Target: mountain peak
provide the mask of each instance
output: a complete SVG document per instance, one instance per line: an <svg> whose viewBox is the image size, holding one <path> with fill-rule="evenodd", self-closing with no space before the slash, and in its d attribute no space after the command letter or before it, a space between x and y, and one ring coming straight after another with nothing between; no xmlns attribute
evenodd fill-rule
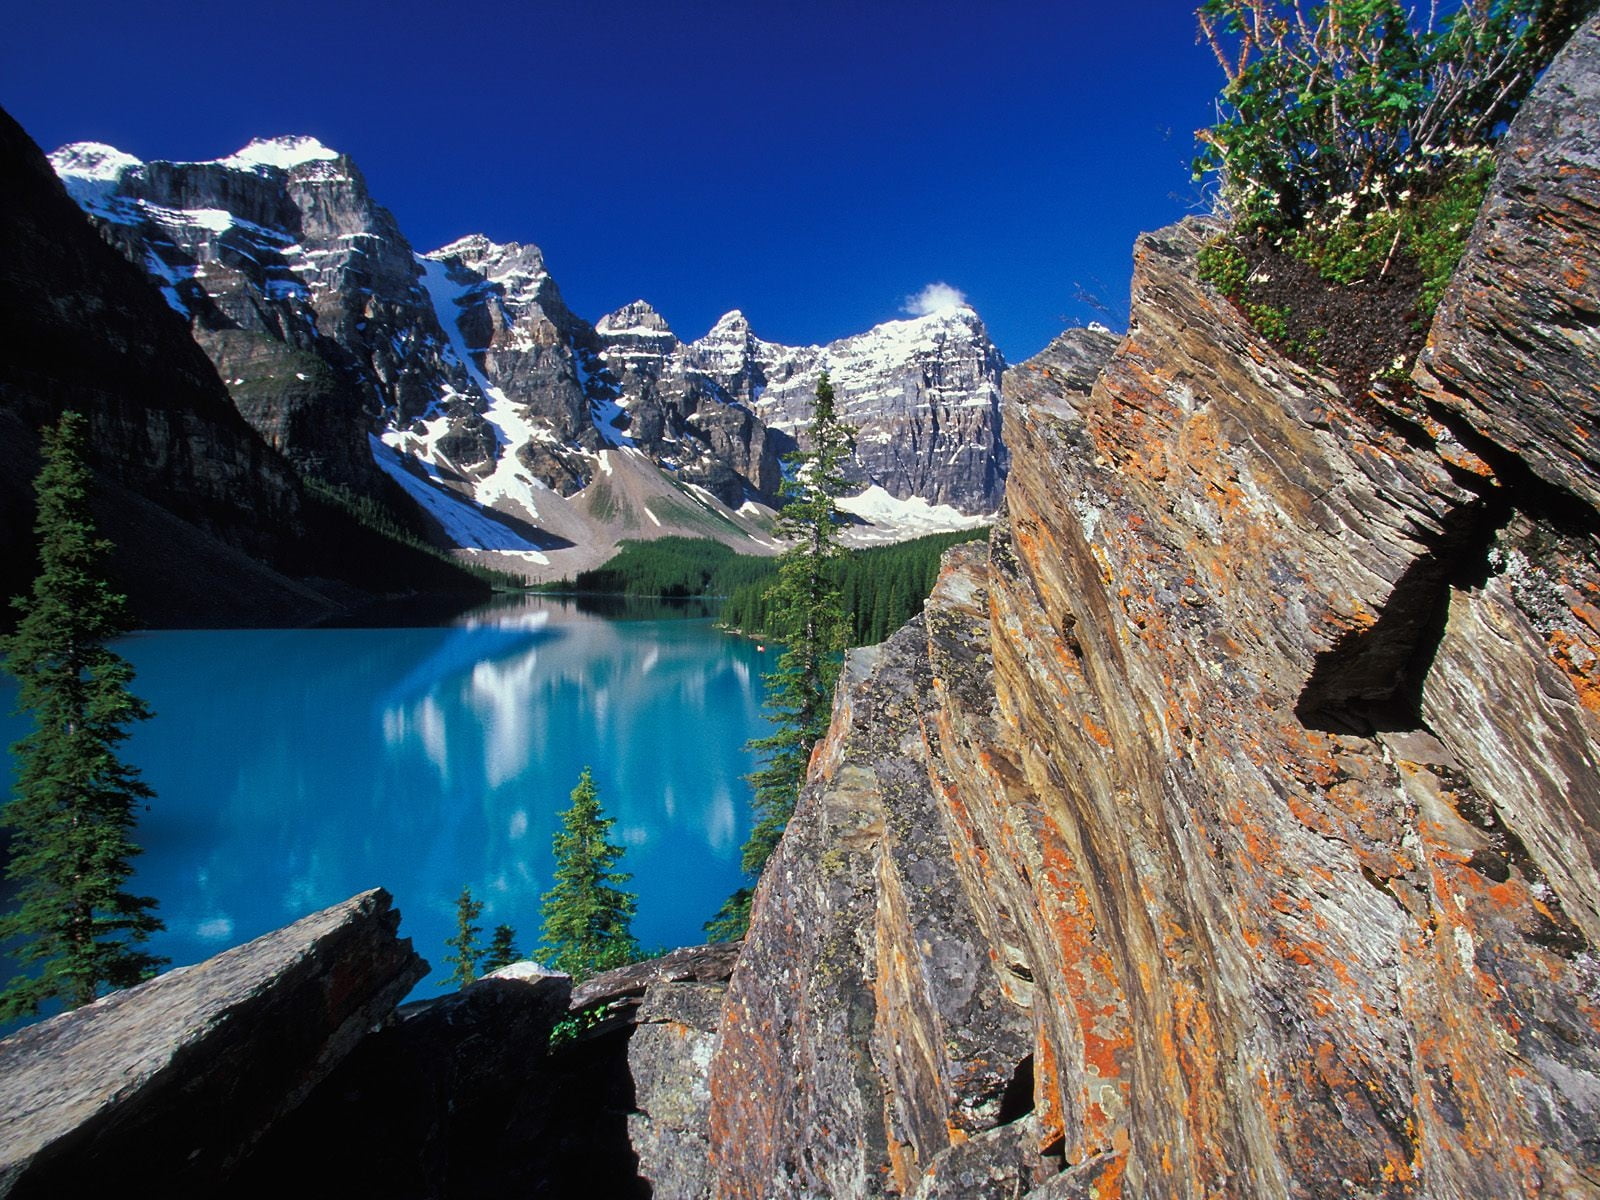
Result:
<svg viewBox="0 0 1600 1200"><path fill-rule="evenodd" d="M595 325L596 330L603 335L640 334L671 335L671 330L664 318L647 302L639 299L603 317Z"/></svg>
<svg viewBox="0 0 1600 1200"><path fill-rule="evenodd" d="M966 324L976 322L981 324L981 317L970 304L963 300L944 305L911 318L914 322L937 323L956 321Z"/></svg>
<svg viewBox="0 0 1600 1200"><path fill-rule="evenodd" d="M749 321L739 308L726 313L717 320L701 341L705 343L714 344L733 342L743 343L753 335Z"/></svg>
<svg viewBox="0 0 1600 1200"><path fill-rule="evenodd" d="M85 179L114 181L127 169L142 166L142 161L109 145L96 142L76 142L61 147L49 155L49 160L59 176L70 175Z"/></svg>
<svg viewBox="0 0 1600 1200"><path fill-rule="evenodd" d="M325 146L314 137L299 135L287 135L271 138L255 139L233 155L216 160L219 165L251 170L274 168L285 170L310 162L335 160L340 157L339 153Z"/></svg>
<svg viewBox="0 0 1600 1200"><path fill-rule="evenodd" d="M432 261L458 260L467 264L496 264L515 263L544 270L542 251L535 244L517 242L497 243L480 232L461 237L421 256Z"/></svg>
<svg viewBox="0 0 1600 1200"><path fill-rule="evenodd" d="M504 248L480 233L475 233L463 236L421 256L430 260L440 261L455 257L466 259L482 259Z"/></svg>

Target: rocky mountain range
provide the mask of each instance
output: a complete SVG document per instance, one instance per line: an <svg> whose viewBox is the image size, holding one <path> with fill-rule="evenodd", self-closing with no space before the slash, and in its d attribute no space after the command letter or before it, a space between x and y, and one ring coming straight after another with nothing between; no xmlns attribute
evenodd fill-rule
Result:
<svg viewBox="0 0 1600 1200"><path fill-rule="evenodd" d="M303 474L364 494L379 494L381 476L401 485L449 544L511 556L529 570L568 570L605 555L619 537L674 532L715 536L746 549L771 550L762 534L782 480L781 457L801 438L819 372L830 371L843 414L859 431L853 475L863 491L855 511L877 538L972 524L998 507L1006 466L998 402L1004 363L976 313L965 305L883 326L827 346L787 347L757 339L743 315L732 311L698 341L683 343L644 300L589 322L569 310L537 247L472 236L418 255L349 159L307 137L263 139L215 162L142 162L109 146L79 142L50 157L66 187L111 243L146 271L216 366L241 414Z"/></svg>

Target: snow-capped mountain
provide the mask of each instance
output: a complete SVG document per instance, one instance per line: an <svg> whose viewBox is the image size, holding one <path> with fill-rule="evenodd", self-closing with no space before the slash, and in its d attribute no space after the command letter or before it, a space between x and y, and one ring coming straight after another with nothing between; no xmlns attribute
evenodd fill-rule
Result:
<svg viewBox="0 0 1600 1200"><path fill-rule="evenodd" d="M692 531L742 543L759 537L759 513L777 496L781 455L803 431L819 370L830 369L845 417L858 427L862 511L880 523L945 526L997 507L1004 464L997 413L1001 359L970 308L890 324L829 346L790 348L759 340L735 311L698 342L683 344L650 305L638 301L591 324L570 312L537 247L470 236L427 254L416 254L349 159L308 137L259 140L228 157L201 163L142 162L110 146L79 142L49 156L60 178L110 242L145 269L215 363L244 416L305 473L375 495L394 480L457 544L539 558L561 543L609 545L616 537Z"/></svg>
<svg viewBox="0 0 1600 1200"><path fill-rule="evenodd" d="M803 438L819 371L828 370L842 420L857 428L856 462L861 478L901 501L916 498L971 514L992 513L999 507L1006 463L1000 423L1000 383L1006 365L976 312L963 303L908 320L886 322L865 333L820 347L787 347L757 339L742 313L734 311L721 318L706 336L686 349L685 364L717 381L729 394L750 405L771 429Z"/></svg>
<svg viewBox="0 0 1600 1200"><path fill-rule="evenodd" d="M741 402L713 379L691 368L681 345L662 317L645 301L637 301L602 318L596 326L600 347L600 361L617 387L617 404L627 412L626 435L665 467L735 507L748 500L771 500L781 483L780 455L792 445L775 441L750 405Z"/></svg>
<svg viewBox="0 0 1600 1200"><path fill-rule="evenodd" d="M304 472L367 491L376 477L365 434L377 421L407 419L430 407L448 385L465 386L463 371L440 354L445 342L428 295L419 285L413 256L392 216L371 200L362 177L350 161L307 137L254 142L232 156L206 163L141 162L108 146L71 144L49 157L68 190L126 256L146 269L212 359L243 415Z"/></svg>

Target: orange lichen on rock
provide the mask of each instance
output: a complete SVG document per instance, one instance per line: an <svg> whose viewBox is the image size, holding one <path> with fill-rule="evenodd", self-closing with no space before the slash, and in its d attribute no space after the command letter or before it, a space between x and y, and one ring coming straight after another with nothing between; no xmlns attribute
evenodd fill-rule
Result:
<svg viewBox="0 0 1600 1200"><path fill-rule="evenodd" d="M1600 713L1600 659L1593 647L1583 642L1564 629L1555 629L1547 635L1552 660L1571 682L1581 703L1592 712Z"/></svg>

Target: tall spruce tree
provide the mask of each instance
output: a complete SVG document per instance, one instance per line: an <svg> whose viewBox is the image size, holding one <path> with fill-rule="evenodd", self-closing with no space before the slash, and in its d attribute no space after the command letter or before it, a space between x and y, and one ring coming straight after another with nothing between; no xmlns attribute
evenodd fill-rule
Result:
<svg viewBox="0 0 1600 1200"><path fill-rule="evenodd" d="M35 483L40 569L30 595L12 601L21 615L15 633L0 639L5 669L20 681L18 713L33 716L34 730L12 747L17 765L16 784L0 818L13 834L7 876L17 884L16 909L0 917L0 941L17 940L11 953L23 970L0 995L0 1020L32 1015L52 997L73 1008L95 999L104 988L130 985L151 976L164 960L137 947L164 925L153 913L157 901L125 891L139 847L132 840L138 812L154 793L116 753L131 723L151 716L148 706L130 692L133 668L106 643L129 630L124 597L113 591L102 569L110 544L97 535L89 505L90 473L84 461L85 420L69 411L43 434L44 465Z"/></svg>
<svg viewBox="0 0 1600 1200"><path fill-rule="evenodd" d="M766 759L752 777L755 824L742 850L742 868L758 878L792 815L813 748L826 731L849 626L836 568L845 553L839 538L845 519L836 501L848 490L844 470L854 448L854 430L839 420L831 381L825 371L818 378L806 449L791 455L781 493L785 500L775 524L775 538L788 543L765 595L769 611L767 629L785 648L774 671L766 676L768 718L777 726L773 733L748 744ZM705 929L717 941L741 937L747 925L752 888L736 891Z"/></svg>
<svg viewBox="0 0 1600 1200"><path fill-rule="evenodd" d="M543 934L545 945L538 954L542 961L579 981L605 970L637 960L642 952L630 929L636 910L636 895L620 889L632 875L614 869L624 850L607 839L615 820L604 816L589 767L585 767L570 797L572 806L561 814L562 829L553 838L555 886L542 897Z"/></svg>

